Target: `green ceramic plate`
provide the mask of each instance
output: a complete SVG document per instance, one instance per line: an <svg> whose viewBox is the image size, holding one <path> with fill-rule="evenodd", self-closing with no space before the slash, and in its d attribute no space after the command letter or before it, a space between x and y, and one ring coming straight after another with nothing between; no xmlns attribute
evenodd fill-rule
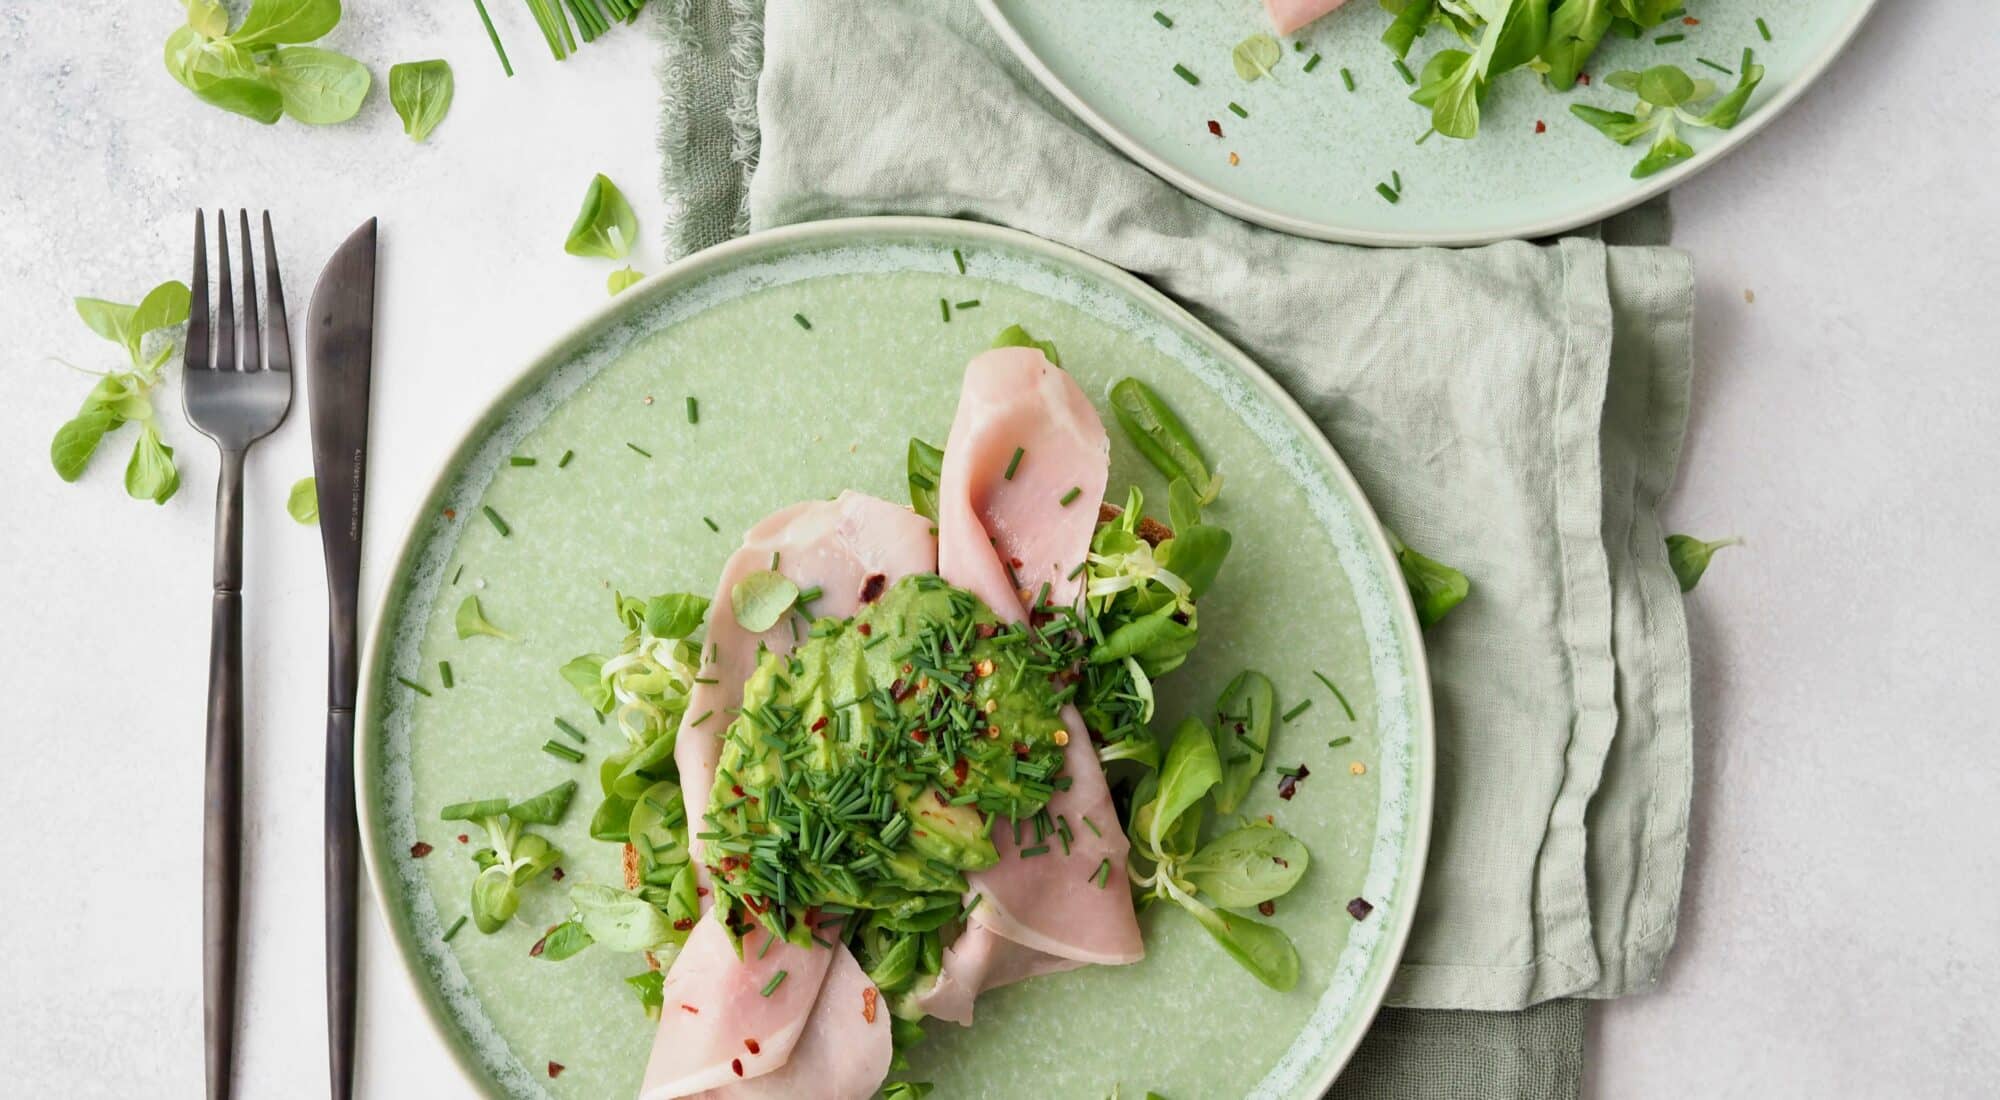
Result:
<svg viewBox="0 0 2000 1100"><path fill-rule="evenodd" d="M914 1056L918 1075L950 1097L1141 1095L1315 1097L1344 1062L1379 1003L1409 929L1426 846L1433 774L1430 702L1418 631L1380 528L1344 467L1296 407L1248 360L1140 281L1085 256L1009 230L929 219L866 219L781 229L703 252L630 289L522 373L455 451L404 546L374 629L363 697L361 780L368 855L387 921L449 1049L486 1092L510 1096L617 1097L635 1093L654 1031L623 981L644 963L596 949L558 965L529 957L532 943L568 910L563 889L538 881L512 924L489 937L467 925L447 943L442 935L468 908L473 848L437 810L457 799L530 794L572 777L583 789L553 839L564 851L565 882L620 882L616 848L586 838L597 797L594 762L615 744L555 671L566 658L618 644L611 592L708 591L743 529L776 507L852 487L902 500L907 437L945 438L965 362L1011 322L1058 343L1065 363L1094 396L1128 373L1148 380L1178 408L1228 479L1218 516L1237 536L1223 579L1203 603L1203 647L1161 687L1162 719L1205 710L1238 669L1257 666L1278 682L1285 707L1311 697L1314 706L1275 735L1274 766L1305 763L1312 773L1290 802L1277 799L1275 773L1260 781L1248 810L1272 815L1311 847L1313 868L1275 915L1301 949L1304 977L1289 995L1259 986L1180 912L1145 913L1149 957L1130 968L1090 968L1001 990L982 1000L976 1029L937 1025ZM515 641L455 637L452 614L470 593ZM577 766L540 750L559 716L586 731L589 762ZM1117 439L1112 484L1135 481L1163 501L1160 479ZM1105 1021L1092 1036L1066 1035L1045 1025L1058 1002L1067 1016ZM1310 673L1317 668L1341 683L1357 715L1351 722ZM1359 922L1344 907L1357 896L1375 907Z"/></svg>
<svg viewBox="0 0 2000 1100"><path fill-rule="evenodd" d="M978 0L992 24L1042 83L1075 113L1139 163L1197 198L1231 214L1298 235L1370 245L1456 245L1552 235L1608 216L1650 198L1706 166L1774 118L1820 74L1857 31L1873 0L1687 0L1698 26L1674 22L1637 41L1608 38L1587 71L1598 74L1671 62L1728 88L1735 78L1702 67L1700 57L1735 70L1745 46L1754 48L1767 73L1744 119L1729 132L1699 131L1689 136L1697 157L1642 181L1629 178L1644 149L1619 147L1568 113L1572 101L1629 111L1633 98L1600 85L1557 96L1526 73L1510 73L1495 84L1477 140L1418 139L1428 127L1428 111L1407 101L1410 90L1378 38L1393 18L1372 0L1354 0L1294 36L1271 77L1247 84L1233 72L1230 50L1245 37L1271 29L1259 0ZM1409 67L1418 73L1431 53L1458 42L1435 30L1412 49ZM1391 205L1375 189L1396 172L1403 182L1401 201ZM1177 62L1198 76L1193 87L1174 72ZM1672 32L1687 36L1664 46L1650 40ZM1761 15L1772 33L1767 43L1754 24ZM1316 52L1322 59L1310 74L1302 66ZM1356 89L1346 91L1341 70L1352 73ZM1156 9L1173 20L1169 29L1154 20Z"/></svg>

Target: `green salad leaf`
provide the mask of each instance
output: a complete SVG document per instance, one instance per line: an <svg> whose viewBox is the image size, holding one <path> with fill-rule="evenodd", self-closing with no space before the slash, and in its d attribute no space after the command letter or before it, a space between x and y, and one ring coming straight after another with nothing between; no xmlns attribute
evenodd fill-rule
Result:
<svg viewBox="0 0 2000 1100"><path fill-rule="evenodd" d="M226 8L213 0L186 0L187 21L169 35L162 55L168 74L203 101L268 125L287 115L307 124L330 124L348 120L358 112L372 83L371 73L360 62L336 51L307 45L333 30L342 15L339 0L253 0L241 23L232 33Z"/></svg>
<svg viewBox="0 0 2000 1100"><path fill-rule="evenodd" d="M477 595L468 595L462 601L455 614L454 624L457 637L462 640L478 636L488 636L509 641L516 640L515 636L497 628L487 619Z"/></svg>
<svg viewBox="0 0 2000 1100"><path fill-rule="evenodd" d="M454 75L449 63L441 59L393 64L389 74L389 94L391 103L402 122L406 134L414 141L422 143L447 114L454 95Z"/></svg>
<svg viewBox="0 0 2000 1100"><path fill-rule="evenodd" d="M615 296L643 279L644 275L632 267L628 266L613 271L607 278L607 291L609 295Z"/></svg>
<svg viewBox="0 0 2000 1100"><path fill-rule="evenodd" d="M1215 808L1223 814L1233 813L1238 809L1264 765L1273 729L1273 718L1276 707L1274 686L1268 678L1255 670L1245 670L1229 683L1216 704L1217 727L1220 732L1219 757L1222 763L1222 777L1214 789Z"/></svg>
<svg viewBox="0 0 2000 1100"><path fill-rule="evenodd" d="M1271 70L1283 58L1283 50L1278 41L1269 34L1259 33L1245 38L1234 47L1231 54L1232 65L1240 78L1246 81L1253 81L1271 75Z"/></svg>
<svg viewBox="0 0 2000 1100"><path fill-rule="evenodd" d="M1011 347L1033 347L1041 351L1053 366L1061 367L1061 358L1056 347L1052 342L1037 340L1022 326L1017 324L1009 326L998 334L990 346L994 348Z"/></svg>
<svg viewBox="0 0 2000 1100"><path fill-rule="evenodd" d="M1168 480L1185 479L1196 492L1199 502L1204 506L1212 504L1220 492L1221 478L1212 474L1200 447L1172 409L1146 384L1134 378L1125 378L1113 386L1110 396L1114 416L1134 448Z"/></svg>
<svg viewBox="0 0 2000 1100"><path fill-rule="evenodd" d="M672 928L665 915L651 903L634 894L600 885L580 884L571 889L570 895L584 929L594 942L616 952L646 951L672 943Z"/></svg>
<svg viewBox="0 0 2000 1100"><path fill-rule="evenodd" d="M938 517L938 494L942 474L943 450L913 436L909 441L906 458L906 475L913 510L936 523Z"/></svg>
<svg viewBox="0 0 2000 1100"><path fill-rule="evenodd" d="M188 317L190 294L186 285L173 280L154 287L134 306L93 298L75 299L78 315L92 331L124 349L130 369L103 372L75 415L58 428L50 444L50 461L58 476L71 483L82 476L105 437L129 422L140 429L123 479L129 496L162 505L176 493L180 482L172 451L159 434L151 395L163 381L164 369L175 349L172 332L150 356L143 351L148 337L181 326Z"/></svg>
<svg viewBox="0 0 2000 1100"><path fill-rule="evenodd" d="M1238 828L1207 843L1180 867L1183 874L1203 894L1226 908L1249 908L1282 896L1295 886L1307 870L1310 858L1307 849L1287 832L1260 821Z"/></svg>
<svg viewBox="0 0 2000 1100"><path fill-rule="evenodd" d="M1674 65L1658 65L1641 72L1619 71L1605 78L1607 86L1636 94L1638 102L1632 111L1610 111L1584 104L1571 104L1571 113L1620 145L1629 145L1650 134L1653 141L1631 174L1641 179L1694 156L1694 149L1679 135L1680 126L1726 130L1735 126L1764 75L1764 67L1755 63L1752 50L1745 49L1736 87L1706 110L1697 110L1698 105L1714 96L1715 86L1710 80L1693 78Z"/></svg>
<svg viewBox="0 0 2000 1100"><path fill-rule="evenodd" d="M319 509L316 488L316 478L310 476L300 479L293 484L288 493L286 508L289 515L297 522L303 525L316 525L319 518Z"/></svg>
<svg viewBox="0 0 2000 1100"><path fill-rule="evenodd" d="M800 596L800 590L794 582L774 570L765 569L751 573L731 587L732 610L739 625L751 633L761 633L774 627L795 604Z"/></svg>
<svg viewBox="0 0 2000 1100"><path fill-rule="evenodd" d="M1414 602L1420 625L1427 628L1440 621L1470 594L1470 582L1463 573L1426 556L1405 544L1396 533L1384 528Z"/></svg>
<svg viewBox="0 0 2000 1100"><path fill-rule="evenodd" d="M516 821L545 825L558 825L564 817L577 788L577 782L570 780L508 807L504 812Z"/></svg>
<svg viewBox="0 0 2000 1100"><path fill-rule="evenodd" d="M1741 538L1734 536L1708 542L1686 534L1673 534L1666 537L1669 561L1683 593L1692 591L1705 573L1714 554L1720 549L1741 544Z"/></svg>
<svg viewBox="0 0 2000 1100"><path fill-rule="evenodd" d="M620 189L607 177L600 172L593 177L564 246L567 253L578 256L622 259L627 256L637 236L637 218Z"/></svg>

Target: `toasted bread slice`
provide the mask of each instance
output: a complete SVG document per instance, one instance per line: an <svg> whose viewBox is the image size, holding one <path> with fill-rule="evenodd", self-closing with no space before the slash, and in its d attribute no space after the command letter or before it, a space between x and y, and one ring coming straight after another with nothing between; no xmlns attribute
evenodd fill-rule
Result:
<svg viewBox="0 0 2000 1100"><path fill-rule="evenodd" d="M1150 517L1142 516L1136 528L1136 533L1145 541L1154 546L1175 536L1171 528ZM1116 520L1123 514L1122 508L1102 501L1099 507L1099 517L1098 521L1100 525Z"/></svg>
<svg viewBox="0 0 2000 1100"><path fill-rule="evenodd" d="M627 843L623 846L622 865L625 888L629 891L636 891L641 883L639 853L634 845ZM658 959L651 951L644 953L650 969L657 971L662 969Z"/></svg>

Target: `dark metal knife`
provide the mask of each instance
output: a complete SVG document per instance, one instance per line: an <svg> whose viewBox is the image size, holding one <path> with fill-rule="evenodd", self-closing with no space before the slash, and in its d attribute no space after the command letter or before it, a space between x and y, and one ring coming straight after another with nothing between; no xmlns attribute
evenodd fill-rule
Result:
<svg viewBox="0 0 2000 1100"><path fill-rule="evenodd" d="M306 339L307 380L313 456L329 594L329 663L325 814L325 869L327 1008L331 1096L338 1100L352 1096L357 984L357 907L359 838L355 802L353 743L359 664L357 619L375 303L377 223L372 217L344 241L319 277L307 314Z"/></svg>

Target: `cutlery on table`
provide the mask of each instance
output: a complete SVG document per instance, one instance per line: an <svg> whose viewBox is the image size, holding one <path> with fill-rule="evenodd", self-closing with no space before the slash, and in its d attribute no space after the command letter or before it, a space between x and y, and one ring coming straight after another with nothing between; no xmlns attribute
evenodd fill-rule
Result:
<svg viewBox="0 0 2000 1100"><path fill-rule="evenodd" d="M328 1045L331 1095L338 1100L352 1096L357 974L356 940L359 839L355 804L353 742L359 659L357 615L374 319L376 222L372 217L342 243L316 283L307 315L309 419L329 594L329 665L325 805L326 853L325 876Z"/></svg>
<svg viewBox="0 0 2000 1100"><path fill-rule="evenodd" d="M242 269L242 314L235 314L226 215L218 211L218 303L212 328L208 309L207 246L203 212L198 211L183 381L184 410L191 424L216 443L220 453L216 515L209 687L207 712L204 849L204 983L207 1096L218 1099L231 1095L239 948L242 734L242 602L243 470L248 448L282 424L292 401L291 362L284 303L269 215L262 218L266 271L265 322L260 326L248 211L239 211Z"/></svg>

